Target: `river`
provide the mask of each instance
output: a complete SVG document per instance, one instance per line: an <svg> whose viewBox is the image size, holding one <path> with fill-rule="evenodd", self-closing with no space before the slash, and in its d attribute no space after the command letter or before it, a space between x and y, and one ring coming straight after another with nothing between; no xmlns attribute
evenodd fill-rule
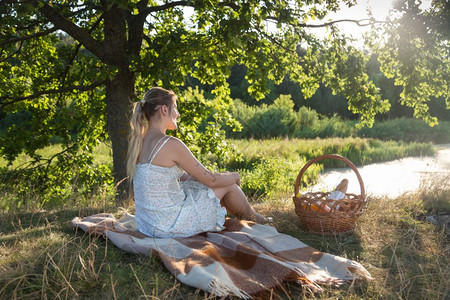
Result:
<svg viewBox="0 0 450 300"><path fill-rule="evenodd" d="M392 198L397 197L407 192L413 192L420 189L426 183L434 178L441 178L440 182L446 184L450 184L450 143L443 145L436 145L437 152L434 156L420 157L409 157L388 162L383 163L379 163L358 167L358 170L364 182L367 196L381 197L386 196ZM318 184L309 188L310 191L331 191L342 179L346 178L349 180L348 193L360 194L360 185L354 172L349 168L336 168L327 170L321 177Z"/></svg>

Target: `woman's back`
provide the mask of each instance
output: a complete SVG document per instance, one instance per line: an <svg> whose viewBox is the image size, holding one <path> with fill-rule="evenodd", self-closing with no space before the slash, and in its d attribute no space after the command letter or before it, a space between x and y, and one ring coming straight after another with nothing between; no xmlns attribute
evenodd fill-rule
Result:
<svg viewBox="0 0 450 300"><path fill-rule="evenodd" d="M227 211L239 218L264 222L266 218L257 213L251 208L245 195L240 187L241 179L237 172L211 172L198 160L181 140L166 136L166 130L177 130L180 115L177 109L177 96L171 91L159 87L155 87L146 92L142 100L133 104L133 112L130 122L130 136L128 149L127 172L133 185L134 191L138 228L145 234L157 237L177 237L188 236L207 231L213 231L222 229Z"/></svg>
<svg viewBox="0 0 450 300"><path fill-rule="evenodd" d="M226 209L220 206L220 202L211 189L198 182L190 181L181 182L180 178L184 172L176 165L169 167L159 166L152 164L154 159L166 144L170 137L166 136L160 142L156 143L148 162L137 164L133 183L136 212L136 220L140 231L147 235L157 237L181 237L194 235L201 232L221 230L225 219Z"/></svg>

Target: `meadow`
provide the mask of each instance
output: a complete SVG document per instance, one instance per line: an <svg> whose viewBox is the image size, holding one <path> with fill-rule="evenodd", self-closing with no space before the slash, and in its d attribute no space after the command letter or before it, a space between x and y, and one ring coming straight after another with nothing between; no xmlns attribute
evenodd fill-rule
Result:
<svg viewBox="0 0 450 300"><path fill-rule="evenodd" d="M325 293L313 294L295 283L288 283L264 296L271 299L368 299L444 299L448 296L450 283L448 235L444 230L425 221L427 215L450 211L448 178L440 178L428 183L419 192L404 195L396 199L382 198L370 198L365 212L359 220L353 234L341 236L320 236L301 231L291 198L295 176L306 161L313 157L327 153L338 153L350 158L356 165L388 160L406 156L431 155L435 151L430 143L409 143L357 138L340 138L307 140L301 139L277 138L266 140L229 140L239 151L226 162L227 170L238 170L242 173L244 189L257 210L274 218L274 226L281 232L291 235L320 250L355 260L364 265L375 279L371 281L356 282L337 288L325 287ZM97 238L71 230L70 221L76 216L84 216L107 211L119 216L123 211L115 206L113 191L100 187L92 195L73 194L58 204L47 202L43 203L40 195L30 194L19 208L10 203L19 200L14 193L15 187L6 185L2 181L0 192L2 211L0 217L0 299L50 298L55 299L79 298L96 299L207 299L214 298L202 292L181 284L168 272L156 256L148 257L126 253L101 238ZM102 144L97 150L95 158L98 164L110 164L110 147ZM337 166L334 161L312 167L305 184L311 184L324 168ZM125 204L126 209L133 213L133 203ZM58 150L53 146L46 150L48 155ZM23 163L28 157L22 156Z"/></svg>
<svg viewBox="0 0 450 300"><path fill-rule="evenodd" d="M305 163L316 156L333 153L341 155L347 158L357 166L365 164L387 161L410 156L434 155L435 151L431 143L422 143L395 141L383 141L379 140L348 137L349 138L303 139L275 138L263 140L250 139L246 140L231 139L226 141L233 149L227 157L210 156L203 159L204 163L211 169L217 171L238 171L242 177L242 187L246 195L253 201L262 202L267 201L271 202L288 197L293 190L294 181L299 171ZM95 149L94 156L93 172L98 171L100 175L89 177L83 181L77 174L63 185L53 186L49 184L50 188L44 191L40 190L40 185L24 176L11 179L6 172L0 178L0 209L10 211L28 209L51 209L63 207L73 202L95 207L100 204L104 207L114 205L114 185L110 181L109 169L112 169L112 158L111 147L106 143L102 143ZM309 167L303 178L302 186L313 184L325 168L346 167L344 163L334 160L326 160ZM0 168L6 168L13 169L26 164L32 159L23 153L11 166L7 166L6 161L0 160ZM50 157L61 150L60 145L56 144L38 151L43 158ZM56 180L48 177L47 181Z"/></svg>

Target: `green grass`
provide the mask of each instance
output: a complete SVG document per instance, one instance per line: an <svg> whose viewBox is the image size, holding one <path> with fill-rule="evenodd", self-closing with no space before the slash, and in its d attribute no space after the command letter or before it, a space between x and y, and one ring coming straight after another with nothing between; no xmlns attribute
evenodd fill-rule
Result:
<svg viewBox="0 0 450 300"><path fill-rule="evenodd" d="M101 238L92 237L80 231L76 232L70 228L70 220L76 216L85 216L105 211L121 214L119 209L112 207L72 209L80 203L67 203L67 208L40 211L24 210L0 214L0 299L33 298L145 299L204 299L209 297L202 292L179 283L165 268L159 258L126 253ZM272 299L442 299L448 296L450 282L450 258L448 246L449 239L443 230L426 222L424 216L432 211L449 212L450 188L438 182L430 184L426 189L394 199L382 198L370 198L366 211L359 220L353 234L342 236L323 236L310 234L302 231L291 200L260 203L255 205L257 210L275 218L274 226L281 232L291 235L320 250L358 261L372 274L374 280L356 282L337 288L325 287L323 294L311 294L295 283L289 283L272 292Z"/></svg>
<svg viewBox="0 0 450 300"><path fill-rule="evenodd" d="M231 140L238 150L238 155L230 159L225 165L228 170L238 170L243 178L242 188L248 197L257 200L277 197L282 198L291 193L298 173L307 161L325 154L338 154L345 157L358 166L373 163L393 160L409 156L418 156L431 155L435 153L433 146L427 143L409 143L389 141L381 141L372 139L350 138L310 139L284 139L279 138L264 140ZM327 168L348 167L345 163L337 160L330 159L321 161L310 166L302 178L302 186L312 185L317 179L321 171Z"/></svg>
<svg viewBox="0 0 450 300"><path fill-rule="evenodd" d="M287 139L276 138L265 140L230 140L236 147L243 158L243 167L248 168L249 164L261 157L266 156L274 156L289 159L293 159L303 157L308 160L324 154L339 154L344 156L350 160L356 165L360 165L392 160L409 156L416 156L431 155L435 154L432 144L428 143L408 143L392 141L382 141L373 139L353 138L302 139ZM325 167L345 166L345 164L335 161L325 162ZM229 164L233 167L233 161Z"/></svg>
<svg viewBox="0 0 450 300"><path fill-rule="evenodd" d="M264 197L255 196L253 204L258 211L274 218L274 226L281 232L291 235L320 250L361 262L374 277L373 281L356 282L337 288L326 287L323 294L311 294L296 283L289 283L272 292L272 299L445 299L449 292L450 280L450 269L449 236L441 229L425 221L427 215L439 213L450 213L450 196L449 177L424 183L419 192L402 196L395 199L381 198L370 198L366 211L359 220L353 235L323 237L301 231L291 198L293 186L293 180L307 159L327 153L337 153L354 156L355 163L382 161L410 155L420 155L434 153L430 144L410 144L361 139L326 139L322 140L276 139L261 141L233 141L242 154L241 158L236 157L229 161L229 166L242 170L245 184L265 185L266 193ZM114 206L113 194L106 189L99 188L97 193L87 197L76 192L60 203L58 208L38 205L42 200L40 195L29 194L26 199L18 199L14 187L3 184L0 190L0 206L6 202L23 201L21 206L0 213L0 299L29 298L149 299L199 299L212 298L202 292L181 284L167 271L157 256L148 257L126 253L101 238L96 238L71 229L70 222L74 216L84 217L99 212L110 212L120 215L121 211ZM110 164L110 149L105 145L97 150L96 160ZM58 150L52 147L47 154ZM310 176L320 171L320 166ZM132 209L132 203L125 205Z"/></svg>
<svg viewBox="0 0 450 300"><path fill-rule="evenodd" d="M414 141L427 142L432 142L436 144L450 143L450 121L439 121L439 124L431 127L422 120L410 118L397 118L399 119L386 120L388 121L375 122L372 128L365 127L358 131L357 135L361 137L381 139L382 140L392 140L408 142Z"/></svg>
<svg viewBox="0 0 450 300"><path fill-rule="evenodd" d="M112 150L111 146L105 143L101 143L101 144L97 146L94 152L95 156L95 162L98 164L104 164L112 168ZM51 157L55 154L63 150L60 144L55 144L39 150L36 153L47 159ZM30 156L24 154L20 154L17 159L13 162L11 167L14 168L30 162L31 160ZM9 164L5 159L0 159L0 168L5 167Z"/></svg>
<svg viewBox="0 0 450 300"><path fill-rule="evenodd" d="M211 159L211 163L216 163L226 170L238 170L243 178L242 187L245 193L254 201L259 201L274 198L281 198L292 193L294 183L299 171L305 164L309 160L320 155L333 153L342 155L358 166L365 164L391 160L409 156L418 156L434 154L434 149L432 145L427 143L409 143L357 138L301 139L285 139L278 138L265 140L229 140L237 149L237 154L225 159ZM11 183L0 176L0 192L3 196L0 200L0 209L10 210L16 207L26 207L34 209L59 207L66 202L74 202L71 198L84 199L82 205L100 203L104 206L110 204L108 198L115 191L112 187L105 183L86 188L76 187L77 178L73 178L64 186L46 190L50 193L43 197L36 195L39 185L32 181L27 182L19 180L15 183L21 186L20 194L16 189L10 189ZM345 163L335 160L325 160L310 167L302 178L302 186L313 184L324 168L346 167ZM98 166L105 165L107 174L112 167L111 148L104 143L95 148L93 174L99 173ZM60 145L53 145L40 151L41 155L46 158L50 157L61 150ZM23 154L9 168L15 168L30 161L31 158ZM0 160L0 167L7 165L4 160ZM104 176L97 176L92 180L102 180ZM83 184L92 185L91 180Z"/></svg>

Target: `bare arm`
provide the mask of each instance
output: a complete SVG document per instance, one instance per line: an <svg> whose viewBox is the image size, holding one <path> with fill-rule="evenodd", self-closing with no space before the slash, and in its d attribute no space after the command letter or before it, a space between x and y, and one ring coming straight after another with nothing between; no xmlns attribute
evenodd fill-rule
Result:
<svg viewBox="0 0 450 300"><path fill-rule="evenodd" d="M181 181L199 181L191 175L185 172L184 173L180 178Z"/></svg>
<svg viewBox="0 0 450 300"><path fill-rule="evenodd" d="M194 156L184 143L177 139L173 138L167 143L170 143L171 153L174 162L186 172L200 182L212 188L217 187L223 187L231 185L235 183L240 185L240 177L237 172L227 173L229 172L221 173L214 173L205 168Z"/></svg>

